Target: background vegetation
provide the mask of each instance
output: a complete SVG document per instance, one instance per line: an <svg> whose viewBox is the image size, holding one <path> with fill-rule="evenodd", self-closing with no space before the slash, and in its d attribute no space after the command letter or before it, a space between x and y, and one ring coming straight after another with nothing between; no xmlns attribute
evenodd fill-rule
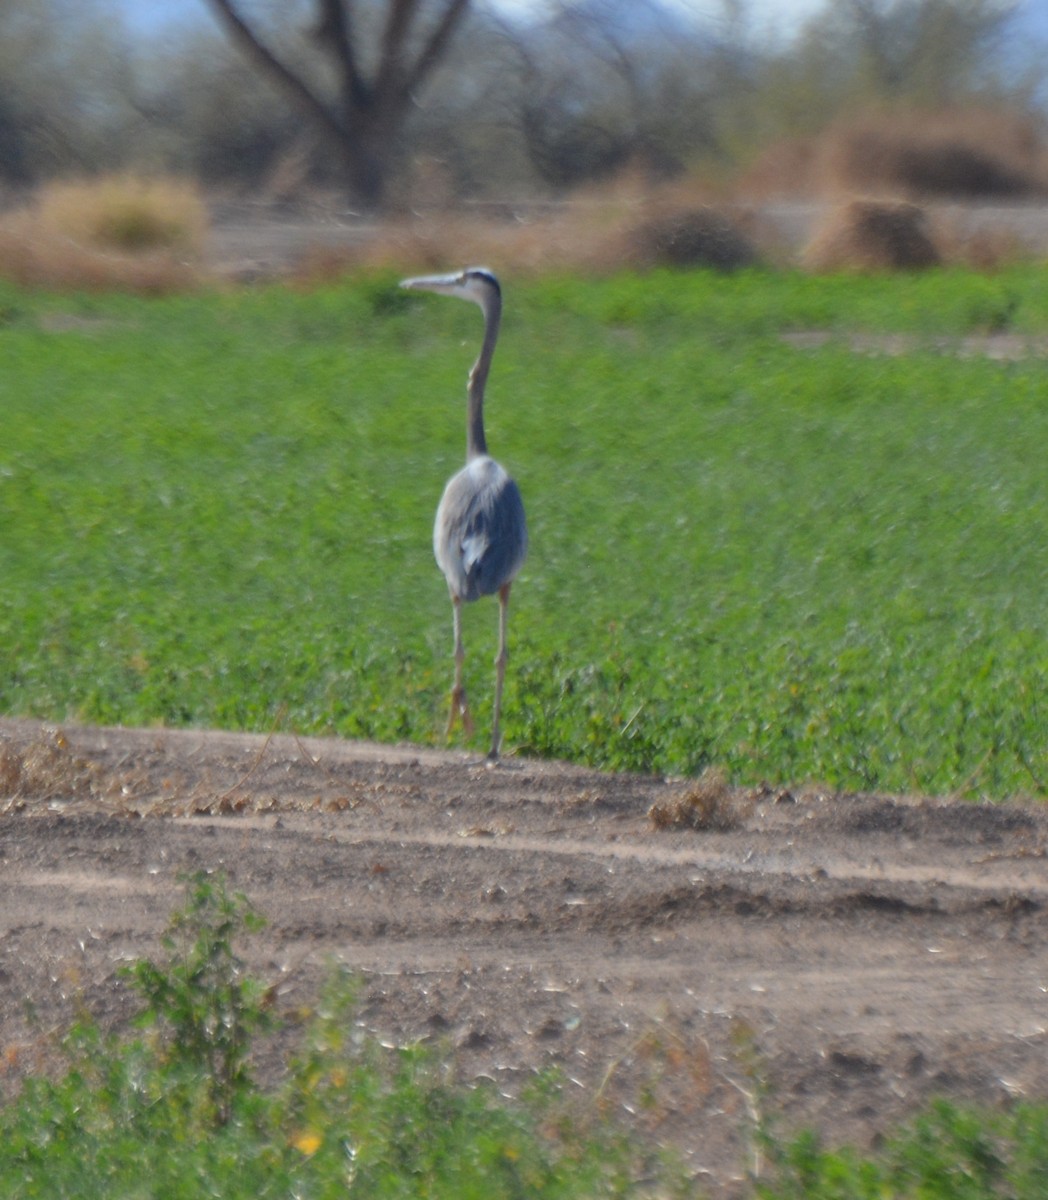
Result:
<svg viewBox="0 0 1048 1200"><path fill-rule="evenodd" d="M697 175L715 190L739 179L758 187L863 185L880 131L903 127L933 144L933 169L896 164L899 183L936 193L1023 194L1043 185L1043 43L1048 32L1021 25L1009 0L833 0L788 38L753 22L746 4L709 5L704 22L658 0L552 0L523 11L455 0L354 0L349 42L333 39L330 5L313 2L265 6L236 1L235 9L312 97L308 105L214 20L124 23L117 0L11 0L0 9L0 180L19 189L63 176L119 170L187 175L206 185L281 200L301 198L306 188L328 187L359 195L331 127L348 104L360 130L397 87L397 70L380 62L391 14L410 24L397 53L410 62L442 11L461 10L453 35L404 108L382 119L382 199L387 206L440 206L467 198L518 202L524 196L560 196L631 168L655 179ZM866 121L862 134L834 134L828 156L811 141ZM958 155L958 142L974 136L982 149ZM992 132L1003 112L1013 132ZM235 4L209 0L215 15ZM347 45L358 74L346 74Z"/></svg>

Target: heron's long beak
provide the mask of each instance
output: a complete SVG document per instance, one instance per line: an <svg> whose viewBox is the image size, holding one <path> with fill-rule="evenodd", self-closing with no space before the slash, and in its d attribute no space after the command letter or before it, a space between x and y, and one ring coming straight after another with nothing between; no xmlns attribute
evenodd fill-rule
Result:
<svg viewBox="0 0 1048 1200"><path fill-rule="evenodd" d="M463 282L463 276L461 272L454 273L411 278L401 281L400 286L407 289L418 290L425 290L445 294L455 294L461 289Z"/></svg>

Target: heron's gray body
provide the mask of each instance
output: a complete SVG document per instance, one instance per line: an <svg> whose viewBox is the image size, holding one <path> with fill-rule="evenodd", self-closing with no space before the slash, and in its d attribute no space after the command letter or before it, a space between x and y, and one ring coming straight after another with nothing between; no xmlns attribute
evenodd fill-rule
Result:
<svg viewBox="0 0 1048 1200"><path fill-rule="evenodd" d="M507 648L508 601L511 585L525 561L528 540L523 504L516 484L501 465L488 455L483 420L484 391L498 335L501 315L501 289L495 276L484 268L470 268L454 274L404 280L401 286L465 298L479 305L485 318L482 349L469 375L466 464L446 485L436 516L433 541L436 560L445 576L452 602L455 649L455 672L448 732L459 715L468 731L472 725L462 681L464 653L461 629L461 604L496 593L499 601L499 648L496 657L496 683L490 759L498 759L500 743L499 724Z"/></svg>
<svg viewBox="0 0 1048 1200"><path fill-rule="evenodd" d="M487 595L493 595L515 578L524 563L527 547L526 523L522 499L518 487L502 466L488 455L478 455L448 481L437 511L433 541L435 558L447 581L450 593L464 601L473 601Z"/></svg>

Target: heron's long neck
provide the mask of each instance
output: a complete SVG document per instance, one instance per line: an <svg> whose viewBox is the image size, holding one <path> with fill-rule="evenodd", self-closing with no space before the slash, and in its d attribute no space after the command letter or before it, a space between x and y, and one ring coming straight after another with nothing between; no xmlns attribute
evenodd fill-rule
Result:
<svg viewBox="0 0 1048 1200"><path fill-rule="evenodd" d="M501 308L501 300L496 295L484 309L485 323L484 340L477 360L470 372L468 387L467 442L467 461L487 453L483 414L484 391L499 331Z"/></svg>

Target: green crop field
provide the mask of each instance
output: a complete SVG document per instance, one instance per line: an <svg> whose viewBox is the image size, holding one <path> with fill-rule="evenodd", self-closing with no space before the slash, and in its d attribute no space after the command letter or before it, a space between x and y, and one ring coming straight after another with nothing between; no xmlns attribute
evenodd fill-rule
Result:
<svg viewBox="0 0 1048 1200"><path fill-rule="evenodd" d="M1026 267L989 276L951 271L868 279L761 273L624 275L605 280L504 281L507 308L488 392L488 441L521 485L530 521L531 555L513 593L504 748L607 766L690 774L716 764L736 780L1000 797L1048 792L1048 377L1048 275ZM430 550L432 517L445 480L464 458L464 377L479 345L480 315L473 307L403 292L384 275L308 292L284 287L163 299L0 292L3 435L0 445L0 712L59 720L291 730L442 744L451 672L450 603ZM490 714L497 607L489 600L466 609L467 680L482 748ZM1031 340L1031 352L1006 360L966 350L963 338L996 332Z"/></svg>

